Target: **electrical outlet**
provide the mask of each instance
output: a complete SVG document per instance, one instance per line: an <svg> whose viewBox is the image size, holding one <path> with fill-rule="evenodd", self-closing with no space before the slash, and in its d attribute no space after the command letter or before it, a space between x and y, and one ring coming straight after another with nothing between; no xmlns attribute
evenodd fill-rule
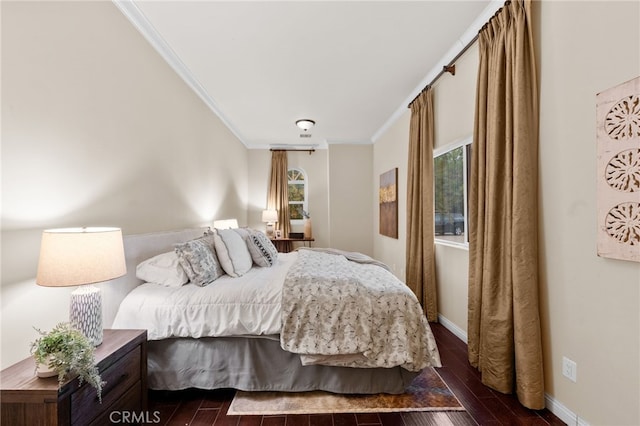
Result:
<svg viewBox="0 0 640 426"><path fill-rule="evenodd" d="M563 357L562 371L563 375L573 382L577 382L577 364L572 360L565 357Z"/></svg>

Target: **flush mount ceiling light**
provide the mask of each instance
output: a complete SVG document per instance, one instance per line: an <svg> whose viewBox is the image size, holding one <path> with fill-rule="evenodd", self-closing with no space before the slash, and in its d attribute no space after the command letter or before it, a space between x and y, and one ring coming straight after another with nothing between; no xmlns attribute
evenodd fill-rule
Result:
<svg viewBox="0 0 640 426"><path fill-rule="evenodd" d="M298 127L304 131L308 131L309 130L315 125L315 121L314 121L310 119L300 119L295 122L295 123Z"/></svg>

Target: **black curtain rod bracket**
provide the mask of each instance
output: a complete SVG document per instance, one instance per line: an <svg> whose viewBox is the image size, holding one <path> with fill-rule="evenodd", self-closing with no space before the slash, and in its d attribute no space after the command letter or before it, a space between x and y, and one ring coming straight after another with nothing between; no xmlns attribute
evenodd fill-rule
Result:
<svg viewBox="0 0 640 426"><path fill-rule="evenodd" d="M450 61L448 65L443 66L443 70L438 73L431 82L424 87L414 98L409 104L407 108L410 108L412 103L420 96L420 94L433 85L444 73L448 72L455 76L455 62L477 41L479 36L480 31L484 30L489 24L501 11L503 7L508 6L511 4L511 0L505 0L504 6L497 10L487 23L485 23L472 40L470 40L454 58Z"/></svg>
<svg viewBox="0 0 640 426"><path fill-rule="evenodd" d="M443 66L443 71L446 72L450 73L451 75L455 76L455 64L451 64L453 65L447 65Z"/></svg>
<svg viewBox="0 0 640 426"><path fill-rule="evenodd" d="M444 65L442 70L434 77L432 81L428 84L415 96L413 100L409 103L408 108L410 108L412 103L420 96L420 94L433 85L443 74L448 72L455 76L455 63L478 39L477 33L476 36L466 44L458 54L446 65Z"/></svg>

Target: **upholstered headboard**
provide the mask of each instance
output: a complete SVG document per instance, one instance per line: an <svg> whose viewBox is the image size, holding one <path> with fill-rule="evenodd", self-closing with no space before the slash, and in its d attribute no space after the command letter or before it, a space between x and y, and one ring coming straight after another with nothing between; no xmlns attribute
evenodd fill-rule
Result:
<svg viewBox="0 0 640 426"><path fill-rule="evenodd" d="M144 234L125 235L123 239L127 271L126 275L114 280L100 284L103 297L103 324L104 328L110 328L121 302L128 293L142 282L136 276L136 266L142 261L159 254L173 250L174 244L187 241L203 235L207 228L192 228L188 229Z"/></svg>

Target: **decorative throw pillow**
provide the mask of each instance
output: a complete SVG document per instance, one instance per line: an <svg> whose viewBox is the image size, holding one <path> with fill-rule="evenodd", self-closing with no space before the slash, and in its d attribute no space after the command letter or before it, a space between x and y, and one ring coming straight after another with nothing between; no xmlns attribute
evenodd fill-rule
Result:
<svg viewBox="0 0 640 426"><path fill-rule="evenodd" d="M259 231L253 231L250 235L247 241L247 245L254 263L262 267L270 267L275 263L278 253L276 248L266 235Z"/></svg>
<svg viewBox="0 0 640 426"><path fill-rule="evenodd" d="M238 277L243 275L251 269L253 262L246 243L240 235L232 229L217 229L214 238L215 249L222 267L227 274L233 277Z"/></svg>
<svg viewBox="0 0 640 426"><path fill-rule="evenodd" d="M206 286L224 274L224 272L214 250L214 236L205 236L200 238L183 243L175 245L175 251L178 257L180 263L192 283L199 286Z"/></svg>
<svg viewBox="0 0 640 426"><path fill-rule="evenodd" d="M159 284L169 287L180 287L188 282L189 278L180 263L176 253L174 251L163 253L146 260L137 265L136 270L136 277L146 282Z"/></svg>

